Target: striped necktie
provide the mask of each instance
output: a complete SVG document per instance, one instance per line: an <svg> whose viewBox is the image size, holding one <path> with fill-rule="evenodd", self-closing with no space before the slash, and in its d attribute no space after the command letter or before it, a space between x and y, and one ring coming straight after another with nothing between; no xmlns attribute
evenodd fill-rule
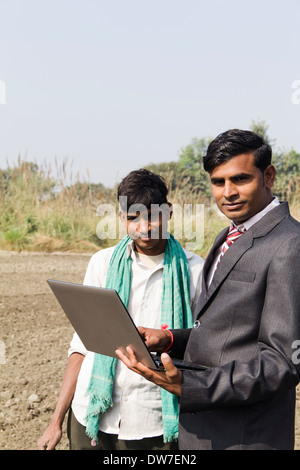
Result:
<svg viewBox="0 0 300 470"><path fill-rule="evenodd" d="M247 230L242 226L238 227L232 222L227 236L225 242L224 242L221 254L220 253L219 258L216 268L219 264L221 259L224 255L230 246Z"/></svg>

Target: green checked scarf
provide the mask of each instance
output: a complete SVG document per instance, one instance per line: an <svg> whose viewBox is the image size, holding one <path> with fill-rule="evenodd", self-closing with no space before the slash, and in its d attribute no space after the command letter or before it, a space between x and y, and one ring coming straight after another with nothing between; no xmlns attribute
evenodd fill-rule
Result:
<svg viewBox="0 0 300 470"><path fill-rule="evenodd" d="M192 314L190 306L190 277L189 264L185 254L179 242L171 235L167 241L164 259L161 318L161 323L176 329L192 327ZM113 406L112 395L116 365L117 359L99 354L95 354L91 378L86 394L90 398L85 418L86 426L86 433L92 440L94 446L97 442L97 438L100 416ZM128 234L116 247L111 257L106 280L106 287L117 291L125 306L128 306L131 285L132 269L131 271L132 258L127 256L127 246L130 240ZM165 390L161 389L164 442L170 442L178 438L178 421L179 415L178 398Z"/></svg>

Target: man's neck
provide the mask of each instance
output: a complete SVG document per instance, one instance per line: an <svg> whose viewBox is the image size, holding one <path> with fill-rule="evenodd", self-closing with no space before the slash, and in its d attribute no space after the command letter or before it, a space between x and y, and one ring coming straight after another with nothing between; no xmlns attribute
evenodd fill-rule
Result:
<svg viewBox="0 0 300 470"><path fill-rule="evenodd" d="M152 256L156 256L161 254L165 252L166 245L167 241L166 239L162 239L156 246L147 248L140 245L138 245L134 240L134 247L137 252L143 255Z"/></svg>

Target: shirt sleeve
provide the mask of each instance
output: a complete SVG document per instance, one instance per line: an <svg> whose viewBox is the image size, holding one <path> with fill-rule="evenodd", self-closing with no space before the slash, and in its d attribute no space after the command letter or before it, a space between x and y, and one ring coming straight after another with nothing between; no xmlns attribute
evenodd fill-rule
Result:
<svg viewBox="0 0 300 470"><path fill-rule="evenodd" d="M71 341L69 350L68 351L68 357L69 357L74 353L78 353L84 355L82 356L86 356L87 352L88 352L76 332L74 332L73 337Z"/></svg>
<svg viewBox="0 0 300 470"><path fill-rule="evenodd" d="M84 284L87 285L99 287L105 287L107 273L111 256L113 252L115 247L109 247L111 248L104 249L99 251L92 256L88 265L84 279Z"/></svg>
<svg viewBox="0 0 300 470"><path fill-rule="evenodd" d="M109 248L100 251L93 255L90 260L86 271L83 284L93 286L100 287L104 287L106 278L107 269L112 252L114 248ZM68 356L74 353L79 353L85 356L88 352L76 332L74 332L70 345L68 352Z"/></svg>

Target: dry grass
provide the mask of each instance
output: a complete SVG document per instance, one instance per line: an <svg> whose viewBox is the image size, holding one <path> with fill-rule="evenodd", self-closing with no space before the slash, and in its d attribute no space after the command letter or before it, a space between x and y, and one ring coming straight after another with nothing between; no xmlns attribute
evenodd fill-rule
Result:
<svg viewBox="0 0 300 470"><path fill-rule="evenodd" d="M80 181L78 175L73 182L72 165L65 161L59 166L56 162L54 172L46 163L39 168L36 164L19 160L15 166L4 171L0 171L0 202L1 206L0 223L0 249L9 250L44 251L49 252L60 251L83 252L94 252L101 248L116 244L116 239L99 239L96 232L97 225L101 219L97 215L97 208L101 203L108 204L114 208L116 222L118 210L115 189L104 188L101 184L95 185ZM220 215L210 201L194 189L188 177L183 174L182 178L169 194L169 200L181 210L182 224L185 225L184 208L187 204L192 207L191 216L191 234L195 234L195 240L200 240L194 251L205 258L214 239L221 229L228 225L227 219ZM295 191L290 193L291 212L296 219L300 221L300 199ZM192 241L185 231L183 226L181 241L183 246ZM196 206L201 206L203 211L203 217L196 216ZM174 216L170 226L170 231L174 233ZM166 178L167 182L172 179L172 172Z"/></svg>

